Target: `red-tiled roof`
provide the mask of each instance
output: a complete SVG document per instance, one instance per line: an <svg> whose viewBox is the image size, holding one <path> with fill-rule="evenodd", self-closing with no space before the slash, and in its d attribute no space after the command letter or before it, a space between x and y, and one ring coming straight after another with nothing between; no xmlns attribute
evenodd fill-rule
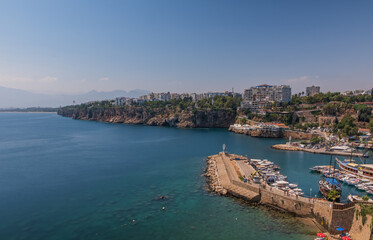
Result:
<svg viewBox="0 0 373 240"><path fill-rule="evenodd" d="M368 129L363 128L359 128L358 131L361 132L370 132L370 130Z"/></svg>

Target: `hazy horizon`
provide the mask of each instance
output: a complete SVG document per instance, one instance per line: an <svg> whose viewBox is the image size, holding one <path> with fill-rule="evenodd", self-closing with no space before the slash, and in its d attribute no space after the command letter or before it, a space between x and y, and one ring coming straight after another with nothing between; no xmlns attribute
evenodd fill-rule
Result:
<svg viewBox="0 0 373 240"><path fill-rule="evenodd" d="M239 1L235 2L221 1L127 1L123 2L77 1L70 0L54 2L41 0L36 1L1 1L0 6L0 27L2 34L0 38L0 86L25 90L36 93L59 94L74 94L88 92L92 90L103 91L142 89L155 92L199 92L233 90L240 92L249 87L261 84L290 85L293 93L305 91L305 87L313 85L321 86L321 92L372 89L373 59L372 1L353 2L349 1L328 2L322 1L303 2L295 1Z"/></svg>

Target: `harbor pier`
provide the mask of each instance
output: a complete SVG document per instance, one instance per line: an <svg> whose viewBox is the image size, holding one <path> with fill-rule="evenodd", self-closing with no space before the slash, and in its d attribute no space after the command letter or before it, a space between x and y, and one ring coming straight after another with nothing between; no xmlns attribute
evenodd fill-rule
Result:
<svg viewBox="0 0 373 240"><path fill-rule="evenodd" d="M360 238L362 236L371 236L371 229L365 228L361 222L361 218L356 211L356 206L354 202L344 204L326 201L325 199L311 198L295 195L291 195L287 192L279 189L270 185L262 178L255 182L249 177L258 172L254 167L247 163L248 158L234 154L220 152L219 154L213 155L207 158L207 163L206 175L208 179L210 189L222 195L229 195L246 200L251 203L264 205L302 217L308 217L312 218L317 226L331 234L337 234L336 228L342 226L352 234L359 235L359 238L353 238L362 240L371 238Z"/></svg>
<svg viewBox="0 0 373 240"><path fill-rule="evenodd" d="M296 146L288 144L278 144L271 146L273 149L289 151L301 151L318 154L337 155L341 156L356 157L364 157L364 155L362 153L358 152L353 152L335 151L328 151L324 148L316 149L311 149L303 148Z"/></svg>

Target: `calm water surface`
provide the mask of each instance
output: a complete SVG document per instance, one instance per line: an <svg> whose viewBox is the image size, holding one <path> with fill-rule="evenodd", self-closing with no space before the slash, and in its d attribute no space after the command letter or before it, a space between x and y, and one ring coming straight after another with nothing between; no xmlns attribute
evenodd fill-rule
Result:
<svg viewBox="0 0 373 240"><path fill-rule="evenodd" d="M205 166L205 157L220 151L222 144L226 144L229 151L255 158L266 158L280 165L282 173L288 176L289 182L296 182L307 194L313 188L312 196L316 193L319 176L309 173L308 168L320 164L328 164L330 157L299 152L283 152L270 149L271 144L283 142L285 140L259 139L231 133L224 129L183 129L115 124L73 120L50 114L3 113L0 116L0 225L1 239L64 239L241 239L252 240L256 239L301 240L314 239L300 224L291 217L262 208L252 207L234 199L217 196L206 191L205 179L201 176ZM157 195L167 195L170 199L162 201L157 200ZM354 190L345 187L343 192L347 193ZM167 211L161 210L164 205Z"/></svg>

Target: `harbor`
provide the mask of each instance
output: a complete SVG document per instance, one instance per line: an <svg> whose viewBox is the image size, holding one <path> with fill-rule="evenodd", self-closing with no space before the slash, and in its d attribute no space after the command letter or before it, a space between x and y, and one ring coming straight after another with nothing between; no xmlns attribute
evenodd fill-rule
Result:
<svg viewBox="0 0 373 240"><path fill-rule="evenodd" d="M307 148L297 145L287 143L285 144L278 144L271 146L273 149L289 151L300 151L317 154L337 155L341 156L364 157L364 154L360 152L354 152L343 150L330 150L325 147L319 148Z"/></svg>
<svg viewBox="0 0 373 240"><path fill-rule="evenodd" d="M319 173L326 177L332 178L343 184L354 186L358 190L366 194L373 195L373 164L358 164L354 159L350 159L341 160L337 158L335 159L337 166L338 164L339 170L334 166L329 165L325 166L315 166L309 169L310 171ZM349 200L353 201L354 198L351 198L352 195L349 195Z"/></svg>
<svg viewBox="0 0 373 240"><path fill-rule="evenodd" d="M298 183L292 183L288 181L287 176L281 174L281 167L266 159L261 160L224 152L207 157L207 170L206 174L210 189L222 195L228 195L241 198L252 204L258 204L268 206L278 210L291 213L301 217L312 218L316 226L330 236L338 236L337 228L343 226L351 235L351 239L368 239L371 233L371 229L364 229L364 223L362 227L361 219L356 214L359 207L355 201L342 202L328 201L323 197L312 197L311 194L305 194L303 190L298 187ZM324 171L334 169L332 166L324 167Z"/></svg>

